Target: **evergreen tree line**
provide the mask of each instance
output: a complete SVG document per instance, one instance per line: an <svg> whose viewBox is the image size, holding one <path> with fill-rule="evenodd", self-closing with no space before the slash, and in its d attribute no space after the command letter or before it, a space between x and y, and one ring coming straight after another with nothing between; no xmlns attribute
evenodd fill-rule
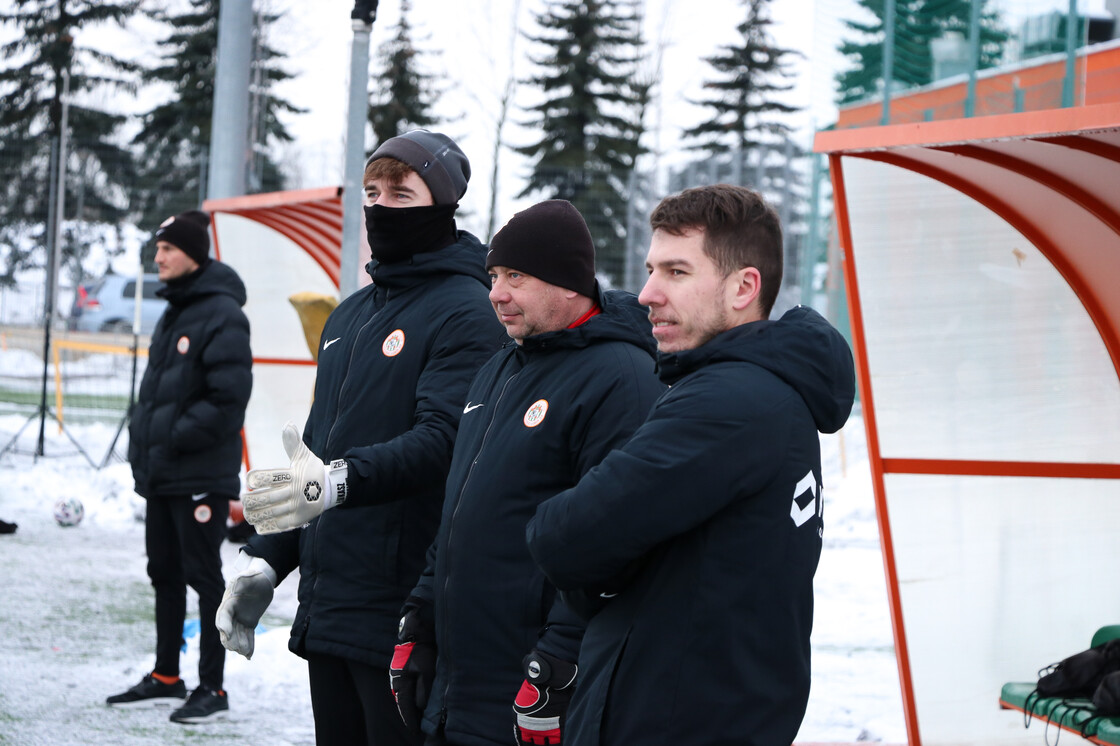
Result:
<svg viewBox="0 0 1120 746"><path fill-rule="evenodd" d="M505 107L516 84L530 88L540 100L523 113L522 122L538 135L530 144L508 146L533 163L518 197L560 198L572 201L586 218L595 238L599 268L610 280L633 287L645 276L640 257L648 243L644 218L658 195L651 194L649 174L639 173L638 160L646 151L649 106L660 75L643 33L643 0L546 0L531 29L522 35L534 45L528 59L534 71L525 78L510 78L501 104ZM716 180L747 184L762 191L779 208L786 228L787 280L799 276L802 258L801 241L808 233L809 169L794 166L808 154L791 140L790 115L797 111L781 95L793 87L792 64L797 52L777 46L771 33L771 0L740 0L743 14L734 40L703 59L710 69L694 102L707 112L703 120L681 132L683 144L696 158L669 174L670 191ZM891 80L896 87L922 86L933 81L932 45L940 36L955 32L968 37L972 1L981 4L980 69L998 65L1009 37L987 0L859 0L859 7L877 21L845 20L850 35L839 47L851 65L836 76L838 104L879 94L883 88L886 2L895 3L894 39L897 63ZM409 21L410 0L402 0L402 16L391 41L380 49L378 77L387 83L370 108L376 143L417 126L431 126L447 121L434 114L442 91L435 76L424 71ZM497 161L503 145L504 110L498 118L491 187L496 191Z"/></svg>
<svg viewBox="0 0 1120 746"><path fill-rule="evenodd" d="M14 9L0 14L0 24L16 31L16 38L0 47L5 64L0 72L0 259L0 286L13 285L20 270L45 266L53 204L61 195L66 221L61 238L61 268L75 284L83 279L83 263L92 242L121 247L120 234L128 222L150 230L169 215L200 207L206 184L207 148L210 138L220 0L184 0L178 12L142 6L140 0L14 0ZM254 28L250 106L253 152L246 179L252 192L271 191L285 187L281 169L262 145L292 140L278 115L303 110L273 94L273 86L291 76L282 69L283 55L268 44L267 33L277 15L257 11ZM157 24L159 54L150 66L77 42L82 31L112 23L124 29L139 13ZM164 101L137 116L126 116L111 104L147 90L167 92ZM61 191L55 182L64 108L66 121L65 178ZM146 261L150 265L155 248L145 246Z"/></svg>
<svg viewBox="0 0 1120 746"><path fill-rule="evenodd" d="M649 111L660 71L643 34L644 0L546 0L533 16L533 27L521 32L529 46L530 73L508 80L502 106L509 104L513 87L527 88L535 103L513 114L536 136L529 143L505 143L501 128L506 112L501 113L495 139L495 168L503 146L527 158L532 165L516 197L570 200L586 218L596 245L598 269L610 282L632 286L645 274L641 257L629 250L649 244L644 220L655 200L648 174L639 172L639 159L648 152ZM706 59L712 75L702 83L702 96L693 101L709 113L705 120L681 134L698 161L738 159L741 164L762 158L755 150L783 151L791 130L784 117L796 109L780 101L780 94L792 88L791 51L777 46L770 33L770 0L741 0L743 15L735 41L719 47ZM430 126L448 121L435 115L442 92L435 74L426 71L408 19L411 3L402 0L402 17L391 39L379 52L375 77L383 81L383 93L371 103L371 121L377 143L419 125ZM755 183L773 198L791 194L782 179L791 179L790 171L773 166L762 171L739 168L739 176L763 176L767 184Z"/></svg>
<svg viewBox="0 0 1120 746"><path fill-rule="evenodd" d="M199 206L204 187L211 118L219 0L186 0L186 12L142 10L139 0L15 0L16 11L0 14L0 22L18 27L22 37L3 46L5 67L0 73L0 252L0 284L11 283L20 268L42 265L53 143L58 142L64 71L69 74L69 140L65 201L68 224L119 227L128 220L148 230L169 214ZM645 246L644 217L656 198L638 164L646 149L650 103L659 79L658 60L644 37L644 0L543 0L521 38L529 45L529 68L510 72L495 133L492 190L496 191L497 161L505 147L524 155L531 164L518 197L570 199L586 217L595 237L600 269L613 282L631 285L642 264L626 247ZM790 141L789 115L796 111L781 96L792 87L795 52L776 45L771 34L771 0L739 0L743 11L733 40L704 57L709 69L693 102L706 114L681 135L694 160L670 176L674 189L708 181L738 181L762 190L781 209L791 238L805 232L806 176L790 164L805 154ZM411 22L412 0L401 0L401 16L375 57L368 120L374 138L369 148L408 129L455 125L439 104L448 84L428 67ZM896 25L916 51L905 55L893 78L909 86L930 82L929 42L945 31L967 29L970 0L890 0L896 3ZM268 44L267 31L277 16L258 12L251 88L253 143L258 146L291 140L279 117L302 110L272 93L276 84L290 76L283 70L284 55ZM869 96L881 88L885 0L858 0L880 22L847 21L853 36L841 48L853 65L837 77L839 102ZM102 22L122 25L143 12L165 29L157 64L146 67L74 43L78 31ZM160 86L172 92L164 102L134 120L93 104L104 91L134 93L144 86ZM285 187L281 167L268 156L273 147L255 147L249 182L251 191L273 191ZM994 14L985 10L982 65L996 64L1006 37ZM86 237L69 227L63 241L64 265L79 277ZM502 129L509 116L535 133L530 143L507 144ZM522 110L512 106L517 90L531 92L533 103ZM787 251L787 277L796 276L797 254Z"/></svg>

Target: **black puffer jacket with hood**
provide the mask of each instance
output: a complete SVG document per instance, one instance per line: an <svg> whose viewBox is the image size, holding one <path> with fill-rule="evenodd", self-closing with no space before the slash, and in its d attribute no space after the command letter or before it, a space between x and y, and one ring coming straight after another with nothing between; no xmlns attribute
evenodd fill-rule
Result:
<svg viewBox="0 0 1120 746"><path fill-rule="evenodd" d="M477 370L507 338L487 299L490 282L484 267L485 247L471 234L459 230L456 243L436 251L417 253L406 261L366 265L374 282L349 296L329 316L321 336L314 400L303 434L305 445L323 461L347 460L349 497L344 505L326 512L300 530L252 538L245 551L264 558L282 578L299 566L299 606L291 631L290 649L299 655L318 652L386 669L393 653L402 604L423 570L425 553L436 533L447 472L468 387Z"/></svg>
<svg viewBox="0 0 1120 746"><path fill-rule="evenodd" d="M246 303L246 287L232 267L209 259L199 269L162 287L157 293L169 302L152 335L146 368L129 424L129 458L138 495L148 498L212 492L232 496L239 494L242 447L241 430L252 386L252 359L249 322L241 308Z"/></svg>
<svg viewBox="0 0 1120 746"><path fill-rule="evenodd" d="M558 588L618 592L588 624L580 656L580 677L563 738L566 746L652 743L702 745L729 744L774 746L792 743L804 715L810 687L810 636L813 614L813 578L821 551L823 524L819 432L835 432L847 421L854 398L854 367L850 349L841 335L813 310L798 306L776 321L757 321L723 332L699 348L661 357L659 372L669 387L631 440L606 458L575 487L540 505L527 530L530 552Z"/></svg>
<svg viewBox="0 0 1120 746"><path fill-rule="evenodd" d="M610 291L599 294L600 313L577 327L531 336L520 345L511 342L482 368L469 391L449 476L439 532L426 571L413 595L433 607L438 651L437 673L423 728L433 734L442 723L447 740L465 746L511 743L513 723L512 704L523 679L522 658L535 648L566 661L576 662L584 622L557 599L556 590L530 558L524 539L526 524L542 501L573 486L611 451L627 441L664 388L655 375L654 344L645 310L631 293Z"/></svg>

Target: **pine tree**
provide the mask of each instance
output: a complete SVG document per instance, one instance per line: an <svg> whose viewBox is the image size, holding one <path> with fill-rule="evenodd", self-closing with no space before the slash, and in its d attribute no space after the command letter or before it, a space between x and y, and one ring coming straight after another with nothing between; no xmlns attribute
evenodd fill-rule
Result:
<svg viewBox="0 0 1120 746"><path fill-rule="evenodd" d="M720 46L720 52L705 59L719 77L704 82L703 86L711 95L696 103L713 110L712 118L684 131L684 138L696 141L689 147L715 154L732 152L745 154L759 143L782 143L792 128L778 116L797 111L797 107L779 101L775 95L791 89L792 83L782 82L791 76L785 60L796 52L775 46L767 29L773 23L767 13L771 0L744 0L747 16L736 28L741 38L739 43Z"/></svg>
<svg viewBox="0 0 1120 746"><path fill-rule="evenodd" d="M702 177L685 178L682 188L704 181L739 183L762 192L781 214L785 230L787 270L795 270L799 258L796 251L797 236L805 231L802 222L805 199L804 175L797 170L794 160L805 153L790 138L792 129L787 117L799 109L778 99L792 87L789 59L797 52L777 46L768 32L773 22L769 15L771 0L744 0L745 19L736 26L740 38L734 43L721 46L716 54L704 58L716 75L702 84L707 97L694 102L712 111L710 118L686 130L683 135L690 149L704 151L704 158L692 166ZM787 271L784 280L795 279L796 272Z"/></svg>
<svg viewBox="0 0 1120 746"><path fill-rule="evenodd" d="M442 120L431 112L438 96L433 76L422 71L419 64L424 52L416 48L413 41L413 30L408 18L411 8L410 0L402 0L400 18L393 36L378 48L379 66L374 76L368 118L374 133L375 145L408 131L419 128L431 128Z"/></svg>
<svg viewBox="0 0 1120 746"><path fill-rule="evenodd" d="M144 74L145 83L170 87L171 97L142 116L142 128L133 140L138 152L140 186L137 191L138 225L151 229L168 216L199 207L205 195L205 171L211 132L220 0L190 0L190 11L178 14L155 11L151 17L170 26L170 32L161 42L161 63ZM279 18L275 14L257 13L255 26L250 89L250 142L254 152L247 183L249 192L282 190L284 180L274 160L267 155L272 144L293 140L278 117L279 112L298 112L302 110L272 94L273 85L292 77L277 65L284 56L266 43L267 28ZM145 257L150 263L153 247L145 246Z"/></svg>
<svg viewBox="0 0 1120 746"><path fill-rule="evenodd" d="M842 104L882 95L883 78L886 2L895 2L894 56L892 79L895 86L914 87L929 84L933 79L932 42L947 33L956 32L968 38L972 1L981 2L981 20L979 69L997 66L1002 59L1004 47L1011 35L1001 27L998 11L987 8L987 0L858 0L858 4L875 18L871 22L848 20L844 23L858 38L842 41L840 51L852 63L852 67L837 74L838 102Z"/></svg>
<svg viewBox="0 0 1120 746"><path fill-rule="evenodd" d="M125 121L124 115L95 106L99 94L108 91L133 92L136 65L117 56L77 42L81 30L107 23L124 24L136 11L138 0L15 0L15 10L0 13L0 23L18 28L20 36L0 47L5 66L0 71L0 257L0 285L14 285L17 271L46 265L50 227L49 207L57 193L53 180L55 154L62 124L64 73L70 77L67 113L67 157L64 165L65 219L62 241L62 265L78 277L91 233L97 231L96 224L116 226L124 219L128 207L125 187L133 169L129 152L118 142L118 130Z"/></svg>
<svg viewBox="0 0 1120 746"><path fill-rule="evenodd" d="M549 0L547 7L535 17L542 34L527 36L546 50L532 60L541 70L525 82L541 91L544 100L529 109L534 118L527 124L542 133L539 141L515 150L535 161L527 184L518 197L534 194L571 201L583 215L595 240L598 268L617 283L623 274L630 178L639 156L644 152L640 142L653 82L642 79L641 3L636 0Z"/></svg>

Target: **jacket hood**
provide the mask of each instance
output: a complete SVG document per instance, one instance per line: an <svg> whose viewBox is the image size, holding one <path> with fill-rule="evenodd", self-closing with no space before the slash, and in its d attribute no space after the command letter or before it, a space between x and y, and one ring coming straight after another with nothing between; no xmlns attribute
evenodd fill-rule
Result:
<svg viewBox="0 0 1120 746"><path fill-rule="evenodd" d="M164 298L173 305L183 305L203 296L224 294L233 298L239 306L244 306L248 297L243 282L235 270L222 262L211 260L202 267L184 278L169 282L157 291L157 295Z"/></svg>
<svg viewBox="0 0 1120 746"><path fill-rule="evenodd" d="M768 370L794 388L807 404L819 431L832 434L842 427L850 415L855 395L855 369L851 350L843 336L817 312L805 306L796 306L776 321L766 320L741 325L718 335L699 348L659 356L658 366L661 379L670 384L703 366L728 361L750 363Z"/></svg>
<svg viewBox="0 0 1120 746"><path fill-rule="evenodd" d="M566 349L584 348L605 341L621 341L629 343L647 352L652 358L656 353L656 343L653 337L646 307L639 304L634 294L618 290L603 291L599 289L597 299L601 312L578 327L549 332L527 338L523 342L522 349L529 351L561 348Z"/></svg>
<svg viewBox="0 0 1120 746"><path fill-rule="evenodd" d="M381 263L376 260L368 262L365 269L376 285L389 288L399 288L414 285L436 275L460 274L475 278L486 287L490 287L489 275L485 267L486 247L472 234L466 231L457 231L457 242L439 250L414 254L406 261L390 263Z"/></svg>

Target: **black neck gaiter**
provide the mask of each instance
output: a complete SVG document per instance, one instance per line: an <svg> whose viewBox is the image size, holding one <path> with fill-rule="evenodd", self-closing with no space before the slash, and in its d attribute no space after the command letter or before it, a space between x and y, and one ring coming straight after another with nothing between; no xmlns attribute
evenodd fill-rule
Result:
<svg viewBox="0 0 1120 746"><path fill-rule="evenodd" d="M368 240L373 257L380 263L393 263L405 261L415 254L439 250L456 242L455 214L458 204L402 208L393 208L377 205L364 207Z"/></svg>

